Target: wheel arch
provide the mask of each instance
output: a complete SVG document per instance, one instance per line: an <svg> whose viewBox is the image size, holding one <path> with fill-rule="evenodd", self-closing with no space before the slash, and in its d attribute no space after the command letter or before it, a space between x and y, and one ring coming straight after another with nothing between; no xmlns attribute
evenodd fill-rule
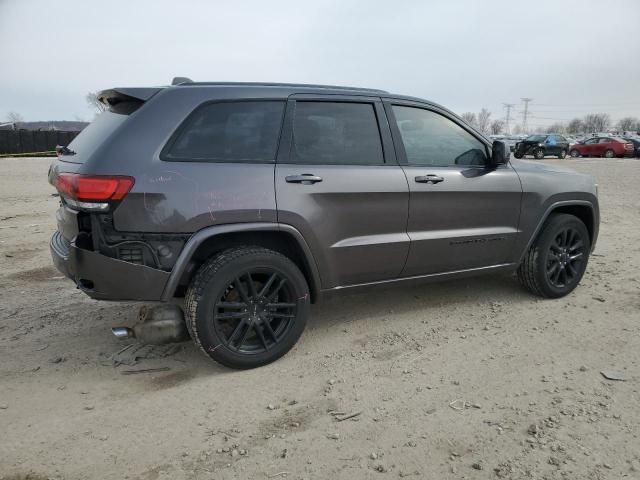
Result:
<svg viewBox="0 0 640 480"><path fill-rule="evenodd" d="M525 248L520 257L520 263L524 256L540 233L543 226L550 216L556 214L563 213L572 215L580 219L585 225L589 234L591 245L591 251L594 248L598 233L598 213L592 202L584 200L568 200L556 202L549 206L539 221Z"/></svg>
<svg viewBox="0 0 640 480"><path fill-rule="evenodd" d="M301 233L293 227L284 223L258 223L219 225L205 228L193 234L185 245L173 268L162 295L162 301L168 301L179 293L181 289L187 286L198 269L207 259L219 252L235 246L244 245L259 246L279 252L291 259L300 269L309 284L312 304L316 302L320 295L321 283L316 263L309 247Z"/></svg>

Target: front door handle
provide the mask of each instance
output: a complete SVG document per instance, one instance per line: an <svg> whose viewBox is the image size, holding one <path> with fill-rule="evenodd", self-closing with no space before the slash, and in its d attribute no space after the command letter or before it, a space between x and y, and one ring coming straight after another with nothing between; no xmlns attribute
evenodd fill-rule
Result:
<svg viewBox="0 0 640 480"><path fill-rule="evenodd" d="M444 181L444 178L436 175L434 174L427 174L429 175L420 176L416 176L415 178L415 182L420 183L432 183L434 184L439 183Z"/></svg>
<svg viewBox="0 0 640 480"><path fill-rule="evenodd" d="M312 174L302 174L300 175L293 175L284 177L287 183L298 183L306 185L310 185L318 182L322 182L323 178Z"/></svg>

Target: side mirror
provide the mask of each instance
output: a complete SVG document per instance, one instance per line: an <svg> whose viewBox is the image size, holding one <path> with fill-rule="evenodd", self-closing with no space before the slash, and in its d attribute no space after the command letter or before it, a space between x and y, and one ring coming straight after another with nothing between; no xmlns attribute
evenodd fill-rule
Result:
<svg viewBox="0 0 640 480"><path fill-rule="evenodd" d="M504 142L500 140L495 140L492 145L492 166L502 165L507 164L510 158L510 149L508 145Z"/></svg>

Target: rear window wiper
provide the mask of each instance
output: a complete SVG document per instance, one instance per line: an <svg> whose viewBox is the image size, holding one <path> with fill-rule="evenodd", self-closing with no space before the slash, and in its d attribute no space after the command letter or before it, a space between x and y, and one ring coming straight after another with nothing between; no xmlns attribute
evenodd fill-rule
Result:
<svg viewBox="0 0 640 480"><path fill-rule="evenodd" d="M57 156L66 155L74 155L77 153L66 146L57 145L55 149Z"/></svg>

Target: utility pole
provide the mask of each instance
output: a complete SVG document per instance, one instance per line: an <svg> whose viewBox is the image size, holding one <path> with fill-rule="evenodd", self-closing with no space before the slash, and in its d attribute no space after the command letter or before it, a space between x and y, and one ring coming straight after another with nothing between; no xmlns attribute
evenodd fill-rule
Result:
<svg viewBox="0 0 640 480"><path fill-rule="evenodd" d="M515 105L516 104L512 104L504 103L503 105L506 110L506 117L505 126L506 134L510 136L510 114L511 110Z"/></svg>
<svg viewBox="0 0 640 480"><path fill-rule="evenodd" d="M524 102L523 119L522 128L524 134L528 134L528 127L527 123L528 111L528 104L534 99L530 98L522 98L520 99Z"/></svg>

